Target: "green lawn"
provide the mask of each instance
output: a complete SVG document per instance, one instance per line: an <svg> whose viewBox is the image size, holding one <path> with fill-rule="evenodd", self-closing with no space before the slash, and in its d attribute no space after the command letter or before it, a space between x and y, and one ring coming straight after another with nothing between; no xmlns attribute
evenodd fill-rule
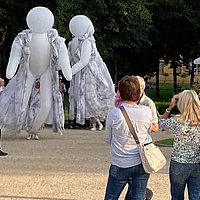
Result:
<svg viewBox="0 0 200 200"><path fill-rule="evenodd" d="M160 83L160 98L156 97L156 89L146 89L146 93L148 97L149 96L152 99L157 102L167 102L172 98L173 94L173 83ZM182 89L182 90L191 88L189 84L180 84L180 85Z"/></svg>
<svg viewBox="0 0 200 200"><path fill-rule="evenodd" d="M147 95L148 96L155 101L161 102L165 102L169 100L173 95L173 85L169 83L165 83L167 84L160 84L160 95L159 99L157 96L156 98L156 89L146 89L146 91L145 91Z"/></svg>
<svg viewBox="0 0 200 200"><path fill-rule="evenodd" d="M172 147L173 145L173 138L166 138L168 139L159 140L154 142L156 145L161 146Z"/></svg>
<svg viewBox="0 0 200 200"><path fill-rule="evenodd" d="M156 97L156 89L146 89L145 91L147 96L148 96L155 102L157 109L161 114L164 113L165 109L168 107L170 99L172 98L173 94L173 84L171 83L160 83L160 97ZM182 90L191 88L190 87L190 85L188 84L180 84ZM172 109L172 114L176 114L179 113L179 112L176 106Z"/></svg>

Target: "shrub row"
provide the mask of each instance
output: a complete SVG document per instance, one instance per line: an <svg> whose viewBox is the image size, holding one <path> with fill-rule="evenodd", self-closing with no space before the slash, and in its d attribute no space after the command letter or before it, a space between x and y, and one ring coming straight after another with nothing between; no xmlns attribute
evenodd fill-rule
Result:
<svg viewBox="0 0 200 200"><path fill-rule="evenodd" d="M167 107L168 109L169 103L170 102L155 102L156 106L157 109L160 114L163 114L165 111ZM176 105L175 105L171 112L171 114L178 114L179 112L179 111Z"/></svg>

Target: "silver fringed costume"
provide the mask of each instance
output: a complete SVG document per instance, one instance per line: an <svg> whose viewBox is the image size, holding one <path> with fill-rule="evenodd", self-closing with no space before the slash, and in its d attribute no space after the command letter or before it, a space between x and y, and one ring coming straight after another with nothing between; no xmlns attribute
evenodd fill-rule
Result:
<svg viewBox="0 0 200 200"><path fill-rule="evenodd" d="M21 130L26 130L29 132L32 126L34 120L40 107L40 96L39 92L35 89L33 84L32 94L27 95L27 80L28 74L34 76L29 69L30 65L29 61L30 59L30 43L32 35L30 30L28 29L18 34L14 41L18 45L23 49L22 55L19 68L16 74L9 82L5 88L0 98L0 128L5 128L10 129L17 134ZM51 53L50 68L51 72L52 94L52 111L49 117L51 119L53 126L53 132L60 132L64 127L64 117L63 104L61 95L59 91L58 68L58 48L59 44L64 43L65 39L60 37L55 29L51 29L48 33L48 37L51 47ZM35 77L34 78L39 81L40 77Z"/></svg>
<svg viewBox="0 0 200 200"><path fill-rule="evenodd" d="M111 77L105 63L103 61L97 50L94 37L89 33L82 37L74 37L69 44L69 54L71 66L72 66L80 60L80 53L82 44L85 39L88 39L91 43L92 48L91 57L88 64L81 70L75 74L74 74L70 83L69 98L70 107L69 110L69 119L72 120L76 119L76 123L85 124L85 119L95 118L99 118L100 120L104 120L109 110L114 109L114 95L115 97L114 86ZM72 52L71 46L73 42L77 43L78 40L78 47L75 52Z"/></svg>

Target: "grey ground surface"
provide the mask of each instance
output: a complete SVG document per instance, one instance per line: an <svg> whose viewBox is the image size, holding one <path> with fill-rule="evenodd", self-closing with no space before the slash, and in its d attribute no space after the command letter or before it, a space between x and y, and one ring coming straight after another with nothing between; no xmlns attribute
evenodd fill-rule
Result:
<svg viewBox="0 0 200 200"><path fill-rule="evenodd" d="M52 200L70 200L74 199L83 200L102 200L104 196L110 162L110 148L104 141L104 130L100 131L78 130L72 130L66 129L63 135L56 134L49 128L45 128L40 132L40 141L31 140L29 141L25 140L27 133L23 132L17 135L10 134L3 131L3 137L2 148L10 154L6 157L0 157L0 200L25 200L39 199ZM154 194L153 200L166 200L170 199L169 191L168 168L169 163L158 173L151 175L150 181L148 186L153 190ZM157 140L170 137L172 135L159 132L153 135L154 140ZM172 148L168 147L160 147L167 159L169 161ZM120 198L123 199L126 188Z"/></svg>

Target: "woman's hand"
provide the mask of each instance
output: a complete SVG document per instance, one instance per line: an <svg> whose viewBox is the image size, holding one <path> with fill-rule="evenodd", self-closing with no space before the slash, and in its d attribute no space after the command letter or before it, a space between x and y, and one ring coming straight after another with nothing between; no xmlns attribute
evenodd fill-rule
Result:
<svg viewBox="0 0 200 200"><path fill-rule="evenodd" d="M172 108L174 107L178 99L178 95L174 95L171 100L169 104L169 106L170 107L166 108L165 112L161 115L158 117L161 119L167 119L168 118Z"/></svg>
<svg viewBox="0 0 200 200"><path fill-rule="evenodd" d="M167 109L168 111L172 111L171 110L175 105L178 100L178 95L177 94L173 96L170 103L168 108Z"/></svg>

